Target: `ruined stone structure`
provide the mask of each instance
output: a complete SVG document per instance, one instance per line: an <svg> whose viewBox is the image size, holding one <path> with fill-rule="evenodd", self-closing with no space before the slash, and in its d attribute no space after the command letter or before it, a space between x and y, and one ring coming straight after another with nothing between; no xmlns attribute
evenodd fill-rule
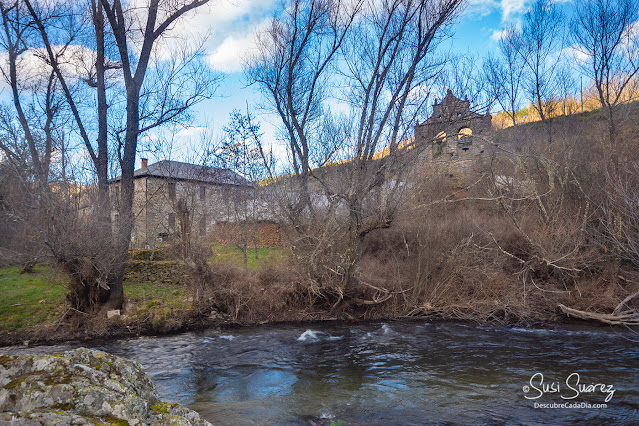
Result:
<svg viewBox="0 0 639 426"><path fill-rule="evenodd" d="M131 247L140 248L154 248L159 244L185 232L190 232L192 236L207 236L215 233L216 224L237 220L237 216L243 213L237 210L246 204L241 202L251 196L253 185L243 177L229 169L202 166L174 161L164 160L148 165L146 159L142 159L142 167L134 172L134 193L133 212L135 219L132 235ZM118 205L120 198L120 177L110 181L110 196L113 204L112 219L115 227L118 223Z"/></svg>
<svg viewBox="0 0 639 426"><path fill-rule="evenodd" d="M484 147L480 140L474 136L487 134L491 128L491 117L488 113L484 115L471 111L469 101L456 98L450 89L442 101L433 105L433 112L430 118L415 127L415 139L416 145L426 146L425 153L427 161L445 164L451 177L467 169L472 164L479 154L483 153Z"/></svg>

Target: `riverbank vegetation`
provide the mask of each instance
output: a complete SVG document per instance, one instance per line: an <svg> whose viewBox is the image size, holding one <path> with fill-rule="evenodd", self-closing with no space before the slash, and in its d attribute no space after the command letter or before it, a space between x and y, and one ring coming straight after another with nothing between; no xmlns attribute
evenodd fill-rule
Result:
<svg viewBox="0 0 639 426"><path fill-rule="evenodd" d="M221 265L200 265L194 270L206 297L222 302L215 307L229 314L235 321L247 323L328 318L361 319L418 317L530 323L567 319L560 305L579 310L612 313L619 303L639 290L639 279L634 248L638 242L636 189L639 182L632 156L637 130L633 124L639 116L637 104L624 106L627 119L614 150L606 143L607 121L602 111L552 119L552 146L548 146L548 131L539 122L497 132L489 139L475 141L485 145L485 155L468 170L457 164L423 164L411 171L415 178L388 226L369 232L363 242L356 290L349 295L344 293L347 267L341 254L349 245L342 223L326 221L304 230L287 229L290 255L285 261L252 275L234 272ZM620 160L617 176L611 176L609 159L612 154ZM636 309L632 299L623 311Z"/></svg>
<svg viewBox="0 0 639 426"><path fill-rule="evenodd" d="M165 332L220 323L252 324L277 321L362 320L385 318L437 318L526 323L560 320L572 312L583 317L636 318L639 298L639 166L636 159L639 115L637 103L639 37L635 21L639 7L632 0L586 1L569 24L554 1L536 0L523 16L522 26L502 32L497 53L483 61L442 56L438 47L446 41L465 4L462 0L422 1L399 0L340 2L325 0L291 0L256 37L257 48L245 62L245 79L262 94L262 109L281 123L279 136L287 153L277 162L268 150L248 105L246 114L235 111L218 147L208 139L192 150L202 163L234 168L256 184L244 192L218 200L223 218L200 215L196 231L194 207L166 176L167 212L144 211L147 218L166 216L166 231L145 236L146 253L130 254L134 225L143 208L135 199L135 165L141 140L155 128L190 125L192 106L212 95L219 83L196 46L174 52L174 62L152 55L154 45L173 32L173 24L207 1L195 0L123 10L119 1L100 0L68 12L61 6L18 1L0 7L5 29L0 38L8 63L0 65L10 87L13 106L0 109L0 227L0 259L6 292L7 332L17 333L10 339L93 337ZM417 131L443 94L470 109L431 121L451 127L423 138ZM78 39L89 40L88 70L67 71L65 52L55 52L54 46L72 46ZM600 108L575 115L576 74L587 77ZM502 111L501 125L472 133L469 116L485 122L498 106ZM23 55L39 62L49 74L27 77L19 68L28 62ZM211 221L228 231L225 239L206 233ZM208 189L200 185L187 196L204 203ZM259 221L275 232L260 246ZM575 68L566 51L580 51L583 67ZM563 32L571 26L571 45ZM531 110L522 121L523 104ZM156 244L166 255L156 256ZM140 27L125 28L129 20Z"/></svg>
<svg viewBox="0 0 639 426"><path fill-rule="evenodd" d="M192 280L187 267L183 262L167 260L163 255L159 257L157 253L158 260L131 260L126 271L124 285L125 296L123 313L105 322L102 316L96 318L77 311L67 304L64 296L68 291L68 279L62 271L46 263L36 264L30 272L24 273L20 266L0 267L0 291L3 297L0 303L0 315L3 319L0 325L0 344L21 344L27 341L57 341L68 339L102 338L116 335L125 336L174 332L190 327L200 327L204 325L231 322L230 317L209 307L204 316L202 310L194 309L194 289L190 284ZM216 245L211 252L209 262L213 265L223 265L238 274L236 278L241 279L242 253L235 247ZM245 274L249 275L256 270L278 262L284 256L281 249L263 249L259 249L259 260L253 257ZM135 259L146 256L134 253L131 258Z"/></svg>

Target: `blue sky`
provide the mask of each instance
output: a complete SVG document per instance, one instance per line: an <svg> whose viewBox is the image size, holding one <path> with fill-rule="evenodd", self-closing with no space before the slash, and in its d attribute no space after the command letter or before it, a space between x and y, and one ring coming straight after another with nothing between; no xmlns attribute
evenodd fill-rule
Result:
<svg viewBox="0 0 639 426"><path fill-rule="evenodd" d="M156 51L160 57L169 57L174 48L190 42L201 42L208 65L224 77L217 91L217 96L196 106L194 113L195 120L191 128L164 129L160 131L152 131L141 138L137 158L148 158L152 162L169 157L187 161L198 161L196 152L201 148L201 140L205 136L214 142L219 141L223 135L223 128L229 120L229 114L235 109L244 110L248 105L262 125L264 145L272 147L274 154L282 160L286 155L285 148L276 140L278 117L267 114L256 107L264 101L254 87L247 87L242 70L243 61L254 47L256 33L266 28L273 15L282 8L283 0L210 0L208 4L193 11L175 24ZM490 51L496 50L499 33L506 26L517 24L533 0L468 0L462 14L452 28L452 37L442 46L451 53L463 55L468 53L480 60ZM33 56L25 69L40 73L42 69L41 62ZM159 142L173 139L171 154L166 153L166 144L157 150ZM572 5L570 0L557 0L569 15ZM9 101L9 92L0 84L0 99ZM143 6L147 0L129 0L131 7ZM80 149L78 156L87 157L83 154Z"/></svg>
<svg viewBox="0 0 639 426"><path fill-rule="evenodd" d="M253 47L255 33L266 26L269 19L281 5L281 0L212 0L210 4L199 9L176 27L174 31L184 38L207 34L205 45L207 60L210 66L224 75L224 79L218 91L218 97L198 105L196 113L197 121L195 129L182 130L176 139L192 146L195 138L202 134L213 135L213 139L221 137L223 127L228 121L230 112L235 108L245 110L247 103L252 109L261 102L260 96L253 87L247 87L241 70L243 60ZM463 53L470 52L475 58L482 58L491 50L496 50L499 33L505 26L518 23L530 4L531 0L470 0L457 23L452 28L454 35L449 42L451 53ZM280 157L284 156L284 150L275 140L277 118L256 111L264 133L264 140L267 145L272 144L275 152ZM138 157L150 157L152 161L156 159L152 153L141 152ZM569 2L564 0L562 5L568 9L571 6Z"/></svg>

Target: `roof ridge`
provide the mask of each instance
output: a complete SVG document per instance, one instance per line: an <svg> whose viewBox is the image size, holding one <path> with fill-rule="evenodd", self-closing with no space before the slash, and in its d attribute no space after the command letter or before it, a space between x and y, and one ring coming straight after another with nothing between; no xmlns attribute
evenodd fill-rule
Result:
<svg viewBox="0 0 639 426"><path fill-rule="evenodd" d="M167 159L163 159L154 163L150 164L145 168L139 168L134 171L134 178L143 177L155 177L169 179L197 181L207 183L246 186L252 186L252 183L239 173L229 168L202 165ZM121 176L111 179L111 181L119 181Z"/></svg>
<svg viewBox="0 0 639 426"><path fill-rule="evenodd" d="M223 170L228 170L237 173L237 172L225 167L210 166L202 164L198 164L190 163L182 161L166 159L163 159L151 164L150 163L148 167L155 165L156 165L163 162L177 164L182 164L191 167L197 167L210 169Z"/></svg>

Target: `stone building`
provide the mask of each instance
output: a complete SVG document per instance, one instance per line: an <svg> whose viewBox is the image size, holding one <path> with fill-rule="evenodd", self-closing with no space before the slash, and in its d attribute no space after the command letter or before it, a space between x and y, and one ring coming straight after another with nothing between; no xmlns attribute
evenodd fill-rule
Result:
<svg viewBox="0 0 639 426"><path fill-rule="evenodd" d="M485 135L491 131L491 117L489 113L482 115L470 110L470 101L458 99L449 88L442 101L433 105L433 112L430 118L415 127L415 145L425 146L425 154L429 163L443 163L451 177L461 174L470 167L484 150L484 146L480 138L475 137Z"/></svg>
<svg viewBox="0 0 639 426"><path fill-rule="evenodd" d="M239 208L247 204L242 202L252 196L253 186L250 182L232 170L220 168L203 166L174 161L164 160L149 165L146 159L142 159L142 167L134 172L134 193L133 212L135 219L132 235L131 246L152 248L163 242L187 232L194 236L206 236L214 233L216 224L235 221L242 213ZM115 227L118 222L118 204L120 200L120 176L110 181L110 194L113 206L112 217Z"/></svg>

